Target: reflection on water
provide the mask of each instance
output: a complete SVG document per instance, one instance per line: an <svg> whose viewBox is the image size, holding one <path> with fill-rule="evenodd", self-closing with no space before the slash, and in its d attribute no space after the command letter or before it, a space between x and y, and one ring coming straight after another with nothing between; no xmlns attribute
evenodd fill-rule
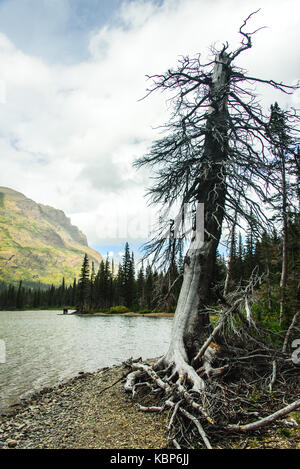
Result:
<svg viewBox="0 0 300 469"><path fill-rule="evenodd" d="M130 357L136 358L142 356L143 359L159 356L167 350L171 328L171 318L125 317L120 316L98 317L87 317L58 315L59 311L30 311L12 312L0 311L0 339L5 340L6 350L6 360L4 364L0 363L0 408L9 405L33 390L38 390L45 386L50 386L73 376L80 371L94 371L102 367L120 363Z"/></svg>

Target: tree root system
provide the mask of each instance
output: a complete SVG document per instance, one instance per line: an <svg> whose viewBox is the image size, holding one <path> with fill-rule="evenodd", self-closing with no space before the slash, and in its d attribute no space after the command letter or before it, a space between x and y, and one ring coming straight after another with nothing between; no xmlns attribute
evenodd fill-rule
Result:
<svg viewBox="0 0 300 469"><path fill-rule="evenodd" d="M248 323L232 309L215 324L218 333L213 334L213 340L209 336L199 353L188 363L182 361L178 363L166 360L167 354L153 365L137 360L127 360L124 364L128 370L125 389L139 405L140 410L144 412L158 412L167 411L169 415L168 429L170 445L176 448L203 448L212 449L225 440L233 440L242 433L252 434L265 432L270 426L298 427L297 421L290 414L300 408L300 366L293 363L290 353L277 346L271 331L267 331L253 322Z"/></svg>

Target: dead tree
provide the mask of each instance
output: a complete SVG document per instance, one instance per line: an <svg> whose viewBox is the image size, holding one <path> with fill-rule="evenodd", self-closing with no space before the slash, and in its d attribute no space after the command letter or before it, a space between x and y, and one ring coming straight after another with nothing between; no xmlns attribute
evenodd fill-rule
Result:
<svg viewBox="0 0 300 469"><path fill-rule="evenodd" d="M220 51L214 51L214 58L210 63L201 64L200 55L194 58L182 57L176 69L169 69L166 74L149 77L154 83L148 94L158 90L170 92L174 110L170 120L164 127L165 136L154 142L149 153L137 161L136 166L148 166L154 173L155 183L149 191L153 203L160 204L168 208L180 201L182 208L188 205L195 209L204 203L204 235L202 240L195 228L185 259L182 285L173 322L171 339L168 351L153 367L135 363L128 378L127 390L134 388L135 380L147 375L168 396L179 396L193 409L209 421L210 417L206 407L196 402L193 396L198 393L201 397L207 389L207 378L218 376L226 370L227 366L212 367L220 349L218 342L223 325L233 312L237 312L248 296L243 294L220 317L221 326L212 330L209 319L210 296L217 250L223 226L226 221L233 223L235 216L248 220L255 218L257 230L268 222L263 207L268 191L276 185L276 175L268 171L270 149L274 143L269 128L269 119L257 101L251 86L258 82L290 94L298 87L252 77L235 65L238 57L252 47L252 37L255 32L244 32L252 13L244 22L239 31L242 37L241 46L231 53L226 43ZM147 246L147 253L154 253L154 259L163 262L169 257L168 240L160 238L167 227L161 226L156 238ZM177 407L170 397L165 403L176 412ZM193 417L185 412L185 417L193 421Z"/></svg>
<svg viewBox="0 0 300 469"><path fill-rule="evenodd" d="M280 325L286 318L286 290L288 275L288 260L287 256L288 250L288 217L293 205L294 192L288 177L290 162L293 152L290 147L295 144L294 139L290 138L289 133L289 124L288 120L276 102L271 107L270 127L274 140L273 154L275 159L271 167L277 166L279 175L280 189L277 194L272 197L271 202L281 223L282 239L282 263L280 283L281 294L280 303Z"/></svg>
<svg viewBox="0 0 300 469"><path fill-rule="evenodd" d="M234 258L235 253L236 241L236 232L237 218L237 214L235 211L234 220L231 229L230 243L229 256L227 268L227 272L224 285L224 298L227 295L229 288L231 277L232 266Z"/></svg>

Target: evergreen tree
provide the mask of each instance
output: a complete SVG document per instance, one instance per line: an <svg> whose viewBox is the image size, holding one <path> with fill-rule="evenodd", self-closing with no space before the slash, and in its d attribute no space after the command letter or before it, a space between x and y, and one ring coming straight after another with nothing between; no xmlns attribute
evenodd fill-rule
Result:
<svg viewBox="0 0 300 469"><path fill-rule="evenodd" d="M71 294L71 302L70 302L72 306L75 306L77 301L76 302L77 298L77 283L76 278L74 278Z"/></svg>
<svg viewBox="0 0 300 469"><path fill-rule="evenodd" d="M137 280L136 285L136 291L138 302L138 304L140 308L144 308L145 306L145 278L143 265L142 265L138 272Z"/></svg>
<svg viewBox="0 0 300 469"><path fill-rule="evenodd" d="M244 252L244 275L247 280L249 279L256 265L255 258L255 235L253 227L254 226L252 222L253 214L252 210L251 209L249 224L248 222L248 227L246 231L245 247Z"/></svg>
<svg viewBox="0 0 300 469"><path fill-rule="evenodd" d="M92 262L91 274L90 279L90 307L93 308L95 307L96 299L96 287L95 278L96 280L95 267L93 260Z"/></svg>
<svg viewBox="0 0 300 469"><path fill-rule="evenodd" d="M123 258L122 269L123 279L122 290L125 306L130 307L134 306L135 298L135 274L134 257L133 252L131 255L130 252L129 245L126 241L125 248L125 252Z"/></svg>
<svg viewBox="0 0 300 469"><path fill-rule="evenodd" d="M109 282L107 264L102 260L99 266L99 269L96 278L95 282L96 298L96 303L99 308L105 308L109 306L108 301L108 290Z"/></svg>
<svg viewBox="0 0 300 469"><path fill-rule="evenodd" d="M17 293L16 302L16 306L18 309L22 309L24 306L24 291L22 285L22 279L19 283L19 285Z"/></svg>
<svg viewBox="0 0 300 469"><path fill-rule="evenodd" d="M33 307L36 308L40 306L41 304L41 291L39 287L38 290L35 290L33 300Z"/></svg>
<svg viewBox="0 0 300 469"><path fill-rule="evenodd" d="M80 277L78 281L78 295L77 299L78 303L78 307L79 311L84 311L88 309L89 309L90 304L90 281L89 264L89 260L87 254L85 254L83 262L81 269L81 273Z"/></svg>
<svg viewBox="0 0 300 469"><path fill-rule="evenodd" d="M58 299L60 307L65 305L66 297L66 293L65 278L63 277L61 286L59 287L58 292Z"/></svg>
<svg viewBox="0 0 300 469"><path fill-rule="evenodd" d="M118 269L118 273L115 282L115 300L117 304L121 305L124 303L124 299L123 295L124 291L124 276L123 267L121 263L119 263Z"/></svg>
<svg viewBox="0 0 300 469"><path fill-rule="evenodd" d="M47 304L48 302L48 307L52 307L55 306L56 295L55 294L55 288L53 284L52 284L48 291L48 299Z"/></svg>
<svg viewBox="0 0 300 469"><path fill-rule="evenodd" d="M271 165L272 171L277 171L279 175L279 182L278 191L270 200L273 208L276 212L276 218L280 220L282 228L282 265L280 281L281 294L280 307L280 322L281 324L286 316L286 291L288 272L288 247L288 223L289 213L288 205L292 202L293 196L291 192L291 185L288 176L288 171L292 154L291 147L294 143L289 134L288 122L284 112L280 108L277 102L271 106L271 113L269 127L274 142L273 147L274 160Z"/></svg>

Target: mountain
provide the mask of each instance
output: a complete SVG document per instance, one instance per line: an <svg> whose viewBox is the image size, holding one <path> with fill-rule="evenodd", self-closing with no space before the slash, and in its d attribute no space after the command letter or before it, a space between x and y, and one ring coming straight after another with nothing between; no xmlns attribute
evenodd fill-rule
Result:
<svg viewBox="0 0 300 469"><path fill-rule="evenodd" d="M102 259L100 254L88 246L86 237L77 227L72 225L69 218L67 218L63 211L37 203L18 192L8 188L0 186L0 279L8 283L16 283L21 279L26 284L40 282L47 285L51 284L58 285L64 276L66 284L71 283L74 277L78 278L85 252L87 253L91 264L94 260L96 270Z"/></svg>

